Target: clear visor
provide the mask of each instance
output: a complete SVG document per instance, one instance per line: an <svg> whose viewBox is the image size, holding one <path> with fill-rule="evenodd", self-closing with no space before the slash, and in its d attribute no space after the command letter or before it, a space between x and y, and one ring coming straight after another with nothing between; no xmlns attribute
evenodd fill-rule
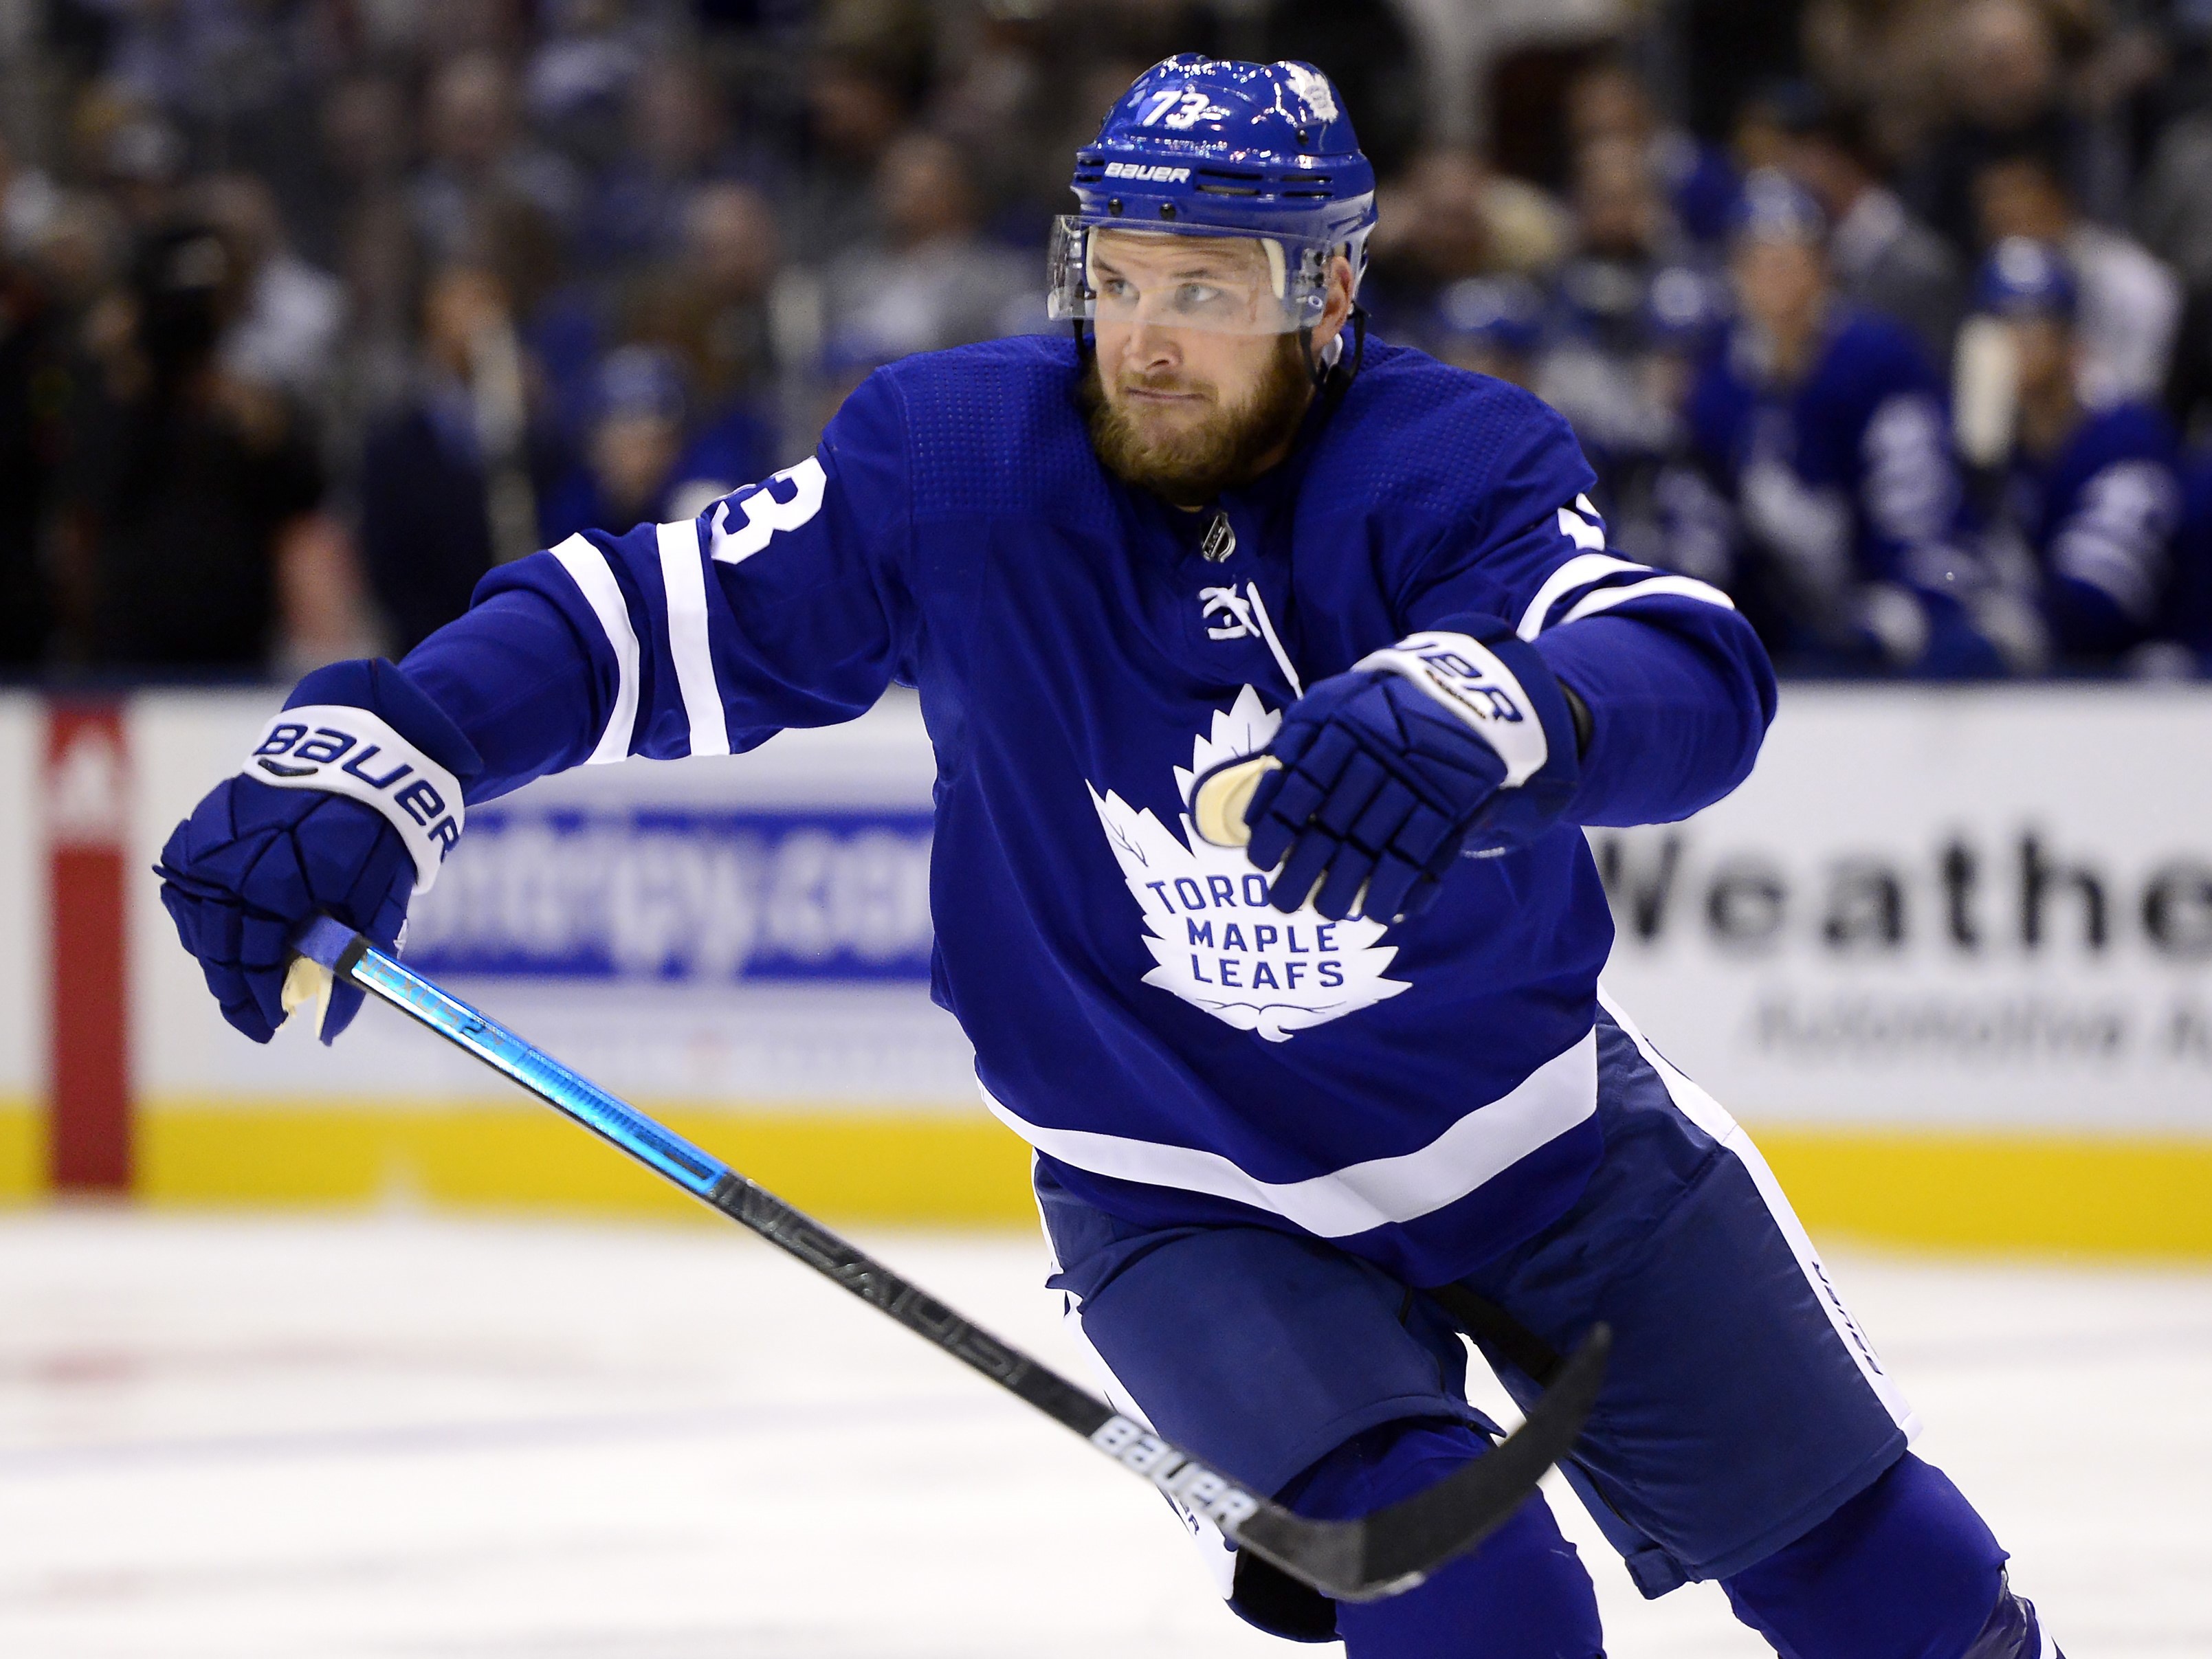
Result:
<svg viewBox="0 0 2212 1659"><path fill-rule="evenodd" d="M1325 310L1331 248L1325 245L1202 226L1158 231L1087 222L1073 215L1055 219L1048 262L1048 315L1054 320L1085 319L1107 326L1139 325L1243 334L1280 334L1318 325Z"/></svg>

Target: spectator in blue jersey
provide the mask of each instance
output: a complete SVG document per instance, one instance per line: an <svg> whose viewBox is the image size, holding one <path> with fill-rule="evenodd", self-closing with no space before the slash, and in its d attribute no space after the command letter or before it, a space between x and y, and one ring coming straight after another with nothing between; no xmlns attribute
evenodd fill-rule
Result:
<svg viewBox="0 0 2212 1659"><path fill-rule="evenodd" d="M1980 573L1961 541L1965 495L1950 442L1942 392L1934 369L1903 325L1848 306L1834 293L1824 248L1826 227L1816 203L1782 173L1764 170L1747 179L1734 234L1731 271L1740 315L1723 347L1710 356L1689 399L1691 442L1716 486L1733 506L1738 531L1735 592L1775 653L1800 666L1833 672L1893 672L1948 677L2002 674L2008 662L1974 623L1970 609L1980 596Z"/></svg>
<svg viewBox="0 0 2212 1659"><path fill-rule="evenodd" d="M1724 283L1694 265L1677 264L1656 271L1648 287L1643 314L1638 380L1641 395L1662 426L1654 442L1640 452L1619 458L1600 484L1610 545L1626 556L1728 588L1735 577L1734 511L1688 451L1686 408L1703 368L1729 326L1730 301Z"/></svg>
<svg viewBox="0 0 2212 1659"><path fill-rule="evenodd" d="M2075 328L2081 349L2079 373L2084 396L2092 402L2156 398L2166 386L2185 301L2181 284L2172 271L2134 239L2091 220L2082 212L2057 161L2048 153L2029 146L1990 158L1974 175L1983 246L1990 247L2012 236L2047 242L2063 252L2080 293Z"/></svg>
<svg viewBox="0 0 2212 1659"><path fill-rule="evenodd" d="M2075 278L2058 249L2046 244L2014 238L1999 243L1981 268L1973 299L1977 313L1997 320L2017 391L1998 518L1990 532L1993 572L2032 592L2056 661L2085 666L2111 666L2166 629L2171 607L2172 548L2181 502L2174 437L2160 411L2137 400L2088 407L2079 391L2082 346L2075 326L2079 298Z"/></svg>

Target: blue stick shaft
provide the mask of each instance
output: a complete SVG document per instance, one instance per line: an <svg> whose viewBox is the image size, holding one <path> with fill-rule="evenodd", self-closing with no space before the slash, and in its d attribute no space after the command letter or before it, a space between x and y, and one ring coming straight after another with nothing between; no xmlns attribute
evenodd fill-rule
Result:
<svg viewBox="0 0 2212 1659"><path fill-rule="evenodd" d="M362 950L348 969L353 980L413 1013L564 1114L701 1197L711 1199L718 1185L732 1174L727 1166L639 1113L615 1097L371 945Z"/></svg>

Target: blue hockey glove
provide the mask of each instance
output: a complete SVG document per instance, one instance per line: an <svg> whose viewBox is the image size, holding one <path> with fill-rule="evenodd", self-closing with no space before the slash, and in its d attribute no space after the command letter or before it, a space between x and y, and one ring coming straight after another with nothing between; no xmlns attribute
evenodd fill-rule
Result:
<svg viewBox="0 0 2212 1659"><path fill-rule="evenodd" d="M475 748L448 717L388 661L340 662L306 676L264 733L240 774L219 783L169 837L158 866L162 901L229 1023L256 1042L267 1042L284 1018L281 993L295 929L313 914L327 913L389 950L395 944L412 894L428 889L461 830L463 783L482 769ZM362 1000L357 987L335 986L320 1032L328 1043L351 1021Z"/></svg>
<svg viewBox="0 0 2212 1659"><path fill-rule="evenodd" d="M1552 827L1579 781L1577 726L1566 694L1534 650L1496 618L1468 617L1460 630L1418 633L1316 685L1288 710L1267 754L1282 763L1259 782L1245 814L1251 862L1276 874L1269 898L1277 909L1293 911L1308 901L1333 921L1357 912L1378 920L1399 921L1425 909L1462 848L1492 854L1526 844Z"/></svg>

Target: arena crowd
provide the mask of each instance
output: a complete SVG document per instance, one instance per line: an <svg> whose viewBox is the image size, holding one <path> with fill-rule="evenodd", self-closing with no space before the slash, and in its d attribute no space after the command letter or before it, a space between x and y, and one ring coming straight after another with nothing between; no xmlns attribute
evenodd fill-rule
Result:
<svg viewBox="0 0 2212 1659"><path fill-rule="evenodd" d="M1133 76L1172 51L1313 61L1334 77L1384 183L1363 299L1377 334L1529 386L1570 416L1594 465L1610 552L1723 586L1789 671L1838 677L2212 673L2212 6L2203 0L1660 0L1579 8L1596 21L1486 55L1478 144L1439 115L1425 5L1328 0L44 0L0 50L0 675L283 677L336 657L404 651L459 611L485 570L577 531L675 519L806 453L836 404L872 368L908 353L1044 328L1042 247L1076 149Z"/></svg>

